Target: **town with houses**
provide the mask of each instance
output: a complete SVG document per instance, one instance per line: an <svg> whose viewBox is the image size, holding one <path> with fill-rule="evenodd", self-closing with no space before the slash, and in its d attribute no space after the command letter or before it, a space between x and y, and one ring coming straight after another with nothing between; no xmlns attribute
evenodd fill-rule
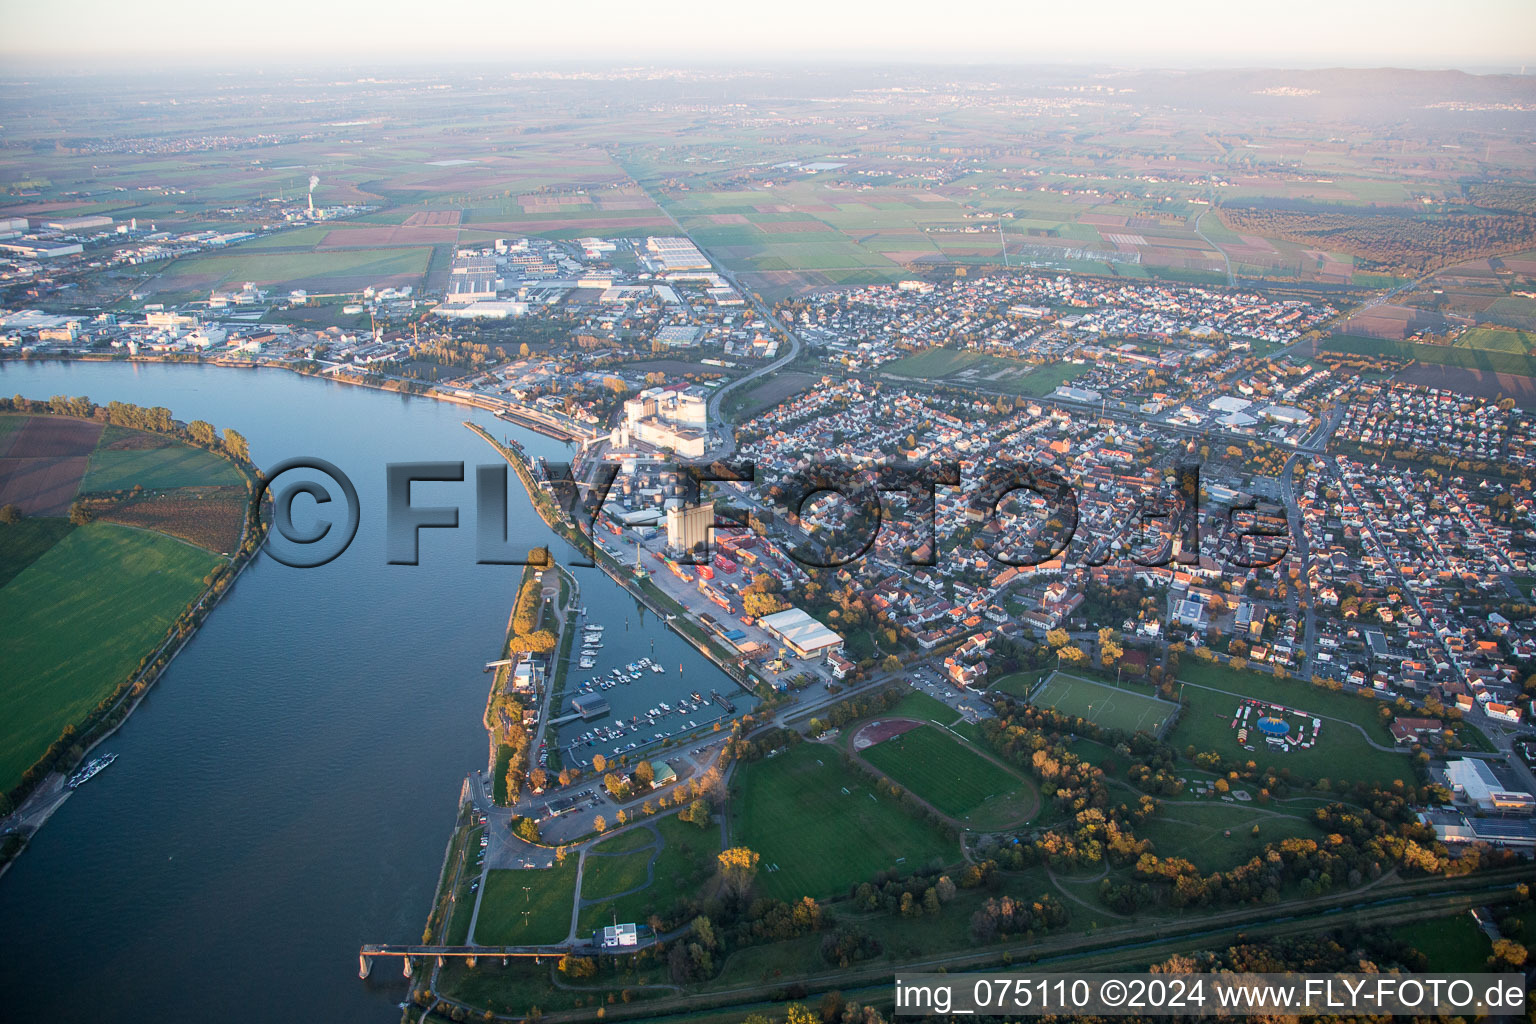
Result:
<svg viewBox="0 0 1536 1024"><path fill-rule="evenodd" d="M779 334L686 238L639 239L508 239L460 252L439 298L383 286L346 298L345 311L368 315L372 328L309 330L266 321L265 311L311 300L247 285L180 306L78 318L29 310L0 312L3 345L21 357L75 354L293 365L346 380L409 388L483 408L582 442L584 457L619 468L597 531L617 559L664 558L676 595L753 662L774 662L787 645L833 683L871 673L887 655L928 660L960 694L984 690L997 649L1036 650L1054 630L1098 644L1097 625L1113 614L1122 671L1149 676L1173 648L1379 698L1384 708L1429 706L1509 735L1533 713L1521 664L1536 661L1536 619L1518 614L1536 540L1536 437L1530 414L1506 403L1361 376L1357 370L1282 354L1338 314L1328 305L1214 288L1094 280L1031 269L936 284L917 280L793 300L776 310L803 346L815 383L739 423L729 439L708 411L712 392L779 356ZM936 488L926 510L887 490L873 541L858 561L836 570L804 564L809 539L869 528L868 511L834 499L790 511L769 496L796 471L818 463L870 471L893 462L957 466L967 486ZM549 318L573 332L579 344L425 382L406 373L426 337L470 325ZM674 465L729 450L757 468L754 482L720 485L719 501L758 527L757 533L716 530L711 507L685 531L674 521L686 491ZM46 223L5 243L13 254L66 259L97 231L128 237L145 260L165 246L227 244L220 236L169 239L100 218ZM992 512L975 499L976 476L997 461L1023 463L1071 482L1077 521L1067 539L1046 496L1015 491ZM995 359L939 381L901 373L904 360L931 346ZM1202 462L1195 532L1161 511L1181 465ZM750 594L796 594L795 623L752 616L744 605ZM628 369L624 362L661 354L690 357L699 371L685 378ZM1532 791L1522 754L1509 744L1508 793ZM1008 359L1050 375L1035 398L1014 387L1019 373ZM1400 741L1437 749L1438 728L1400 728ZM1399 448L1440 459L1415 469L1385 462ZM1536 846L1530 823L1497 841ZM305 206L297 219L353 213ZM1453 821L1442 832L1451 841L1466 831Z"/></svg>

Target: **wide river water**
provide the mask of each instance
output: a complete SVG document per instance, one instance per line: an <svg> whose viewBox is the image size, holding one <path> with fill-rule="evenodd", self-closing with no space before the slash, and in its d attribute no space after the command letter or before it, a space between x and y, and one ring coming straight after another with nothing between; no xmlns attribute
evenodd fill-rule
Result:
<svg viewBox="0 0 1536 1024"><path fill-rule="evenodd" d="M117 762L66 801L0 882L0 980L9 1019L119 1021L392 1021L406 989L402 978L385 963L365 982L355 976L360 943L419 941L465 773L485 764L486 742L480 718L490 681L481 668L499 649L520 569L474 564L474 467L500 457L462 424L467 418L550 459L570 458L571 447L468 408L307 378L282 371L171 365L0 362L0 392L36 398L65 394L167 407L181 420L203 419L245 434L258 467L301 455L327 459L350 475L363 511L357 538L343 555L321 569L292 569L263 555L249 568L123 728L100 749L119 754ZM636 685L671 703L679 689L719 690L742 705L736 685L596 569L575 569L590 618L607 624L603 665L654 653L669 673ZM461 529L421 531L420 566L387 565L384 541L384 467L392 461L464 461L466 482L415 485L415 505L459 505ZM509 534L571 561L571 552L544 527L511 474Z"/></svg>

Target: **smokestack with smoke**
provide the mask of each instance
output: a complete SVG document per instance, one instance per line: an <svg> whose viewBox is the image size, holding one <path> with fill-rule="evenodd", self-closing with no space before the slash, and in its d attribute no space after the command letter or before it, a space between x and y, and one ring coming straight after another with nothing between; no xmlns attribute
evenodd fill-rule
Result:
<svg viewBox="0 0 1536 1024"><path fill-rule="evenodd" d="M313 197L313 192L319 181L319 176L311 175L309 179L308 194L308 207L309 213L312 217L314 212Z"/></svg>

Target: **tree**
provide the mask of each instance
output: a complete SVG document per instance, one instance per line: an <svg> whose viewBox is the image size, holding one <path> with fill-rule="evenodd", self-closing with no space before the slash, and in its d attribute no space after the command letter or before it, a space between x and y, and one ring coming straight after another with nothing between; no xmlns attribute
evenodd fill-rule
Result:
<svg viewBox="0 0 1536 1024"><path fill-rule="evenodd" d="M1063 647L1069 643L1071 638L1068 632L1062 629L1053 629L1047 632L1046 636L1047 644L1053 648L1059 648Z"/></svg>
<svg viewBox="0 0 1536 1024"><path fill-rule="evenodd" d="M594 772L599 773L605 772L607 765L606 757L602 753L598 753L593 756L592 765Z"/></svg>
<svg viewBox="0 0 1536 1024"><path fill-rule="evenodd" d="M732 847L721 852L717 858L722 878L727 888L739 897L744 897L749 890L757 872L760 859L759 854L746 847Z"/></svg>
<svg viewBox="0 0 1536 1024"><path fill-rule="evenodd" d="M239 462L246 463L250 462L249 450L247 440L233 428L225 430L223 445L226 452L234 459Z"/></svg>
<svg viewBox="0 0 1536 1024"><path fill-rule="evenodd" d="M20 507L14 503L9 503L0 508L0 524L10 525L18 522L22 519L22 515Z"/></svg>
<svg viewBox="0 0 1536 1024"><path fill-rule="evenodd" d="M213 426L205 421L195 420L188 424L188 433L193 442L203 447L210 448L215 444L218 438L217 432Z"/></svg>
<svg viewBox="0 0 1536 1024"><path fill-rule="evenodd" d="M596 963L593 958L576 956L569 954L564 954L557 963L560 971L570 977L580 979L593 977L596 973Z"/></svg>
<svg viewBox="0 0 1536 1024"><path fill-rule="evenodd" d="M707 829L712 824L712 809L708 801L702 798L697 798L678 815L680 819L696 825L702 829Z"/></svg>
<svg viewBox="0 0 1536 1024"><path fill-rule="evenodd" d="M76 526L83 526L93 521L95 515L83 503L76 501L71 506L69 512L69 521Z"/></svg>
<svg viewBox="0 0 1536 1024"><path fill-rule="evenodd" d="M548 780L547 772L542 768L536 767L529 772L528 776L528 780L532 788L536 791L540 791L546 788Z"/></svg>
<svg viewBox="0 0 1536 1024"><path fill-rule="evenodd" d="M595 830L600 833L606 831L607 827L606 819L601 815L596 815L593 822Z"/></svg>
<svg viewBox="0 0 1536 1024"><path fill-rule="evenodd" d="M642 760L636 766L632 773L632 777L637 785L649 788L652 784L654 779L654 770L649 761Z"/></svg>
<svg viewBox="0 0 1536 1024"><path fill-rule="evenodd" d="M540 833L535 821L528 817L522 817L517 822L514 832L518 837L529 843L538 843L540 839Z"/></svg>
<svg viewBox="0 0 1536 1024"><path fill-rule="evenodd" d="M626 786L625 780L619 775L613 772L609 772L604 777L604 785L610 795L616 799L622 798L624 794Z"/></svg>
<svg viewBox="0 0 1536 1024"><path fill-rule="evenodd" d="M882 671L889 673L900 671L902 663L899 657L893 653L885 657L881 663L881 667Z"/></svg>
<svg viewBox="0 0 1536 1024"><path fill-rule="evenodd" d="M1087 655L1079 647L1073 646L1067 646L1059 649L1057 653L1060 660L1068 664L1079 664L1087 661Z"/></svg>

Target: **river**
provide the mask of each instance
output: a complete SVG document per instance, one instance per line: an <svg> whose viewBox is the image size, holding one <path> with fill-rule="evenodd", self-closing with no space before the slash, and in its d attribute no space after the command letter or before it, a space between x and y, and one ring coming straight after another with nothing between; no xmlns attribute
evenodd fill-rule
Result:
<svg viewBox="0 0 1536 1024"><path fill-rule="evenodd" d="M0 979L12 1019L119 1021L394 1021L406 986L387 965L366 982L356 977L356 950L362 942L419 942L465 773L484 764L486 746L480 719L489 683L481 667L499 649L520 569L474 564L474 467L500 458L461 423L471 418L499 437L516 437L533 457L569 458L572 447L468 408L263 369L146 364L0 362L0 390L36 399L63 394L168 407L182 421L199 418L245 434L258 467L303 454L332 461L356 482L362 511L357 538L343 555L319 569L292 569L264 555L254 562L122 729L99 749L120 755L115 764L67 800L0 882ZM683 640L642 615L639 603L596 569L575 569L591 619L608 624L604 654L629 660L655 652L674 682L681 662L690 687L738 697L736 686ZM416 484L415 505L458 504L461 529L421 531L419 566L387 565L383 508L387 462L463 460L467 482ZM571 551L542 524L512 474L508 533L571 561Z"/></svg>

